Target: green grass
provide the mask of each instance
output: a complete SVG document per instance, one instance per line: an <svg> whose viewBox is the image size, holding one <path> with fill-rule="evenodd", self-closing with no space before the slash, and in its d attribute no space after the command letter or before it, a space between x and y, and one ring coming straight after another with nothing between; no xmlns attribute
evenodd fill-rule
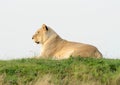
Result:
<svg viewBox="0 0 120 85"><path fill-rule="evenodd" d="M114 59L103 59L85 58L78 57L76 58L72 58L71 56L71 58L64 60L59 60L41 59L26 59L14 60L4 61L0 61L0 85L43 85L41 83L44 83L45 79L49 85L120 85L120 60ZM38 84L35 82L40 82ZM47 80L46 78L47 78L49 79Z"/></svg>

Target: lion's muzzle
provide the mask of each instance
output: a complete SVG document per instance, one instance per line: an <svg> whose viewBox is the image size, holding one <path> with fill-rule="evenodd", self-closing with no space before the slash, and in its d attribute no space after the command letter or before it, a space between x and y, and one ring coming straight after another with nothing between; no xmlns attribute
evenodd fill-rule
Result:
<svg viewBox="0 0 120 85"><path fill-rule="evenodd" d="M35 38L35 36L33 34L32 40L36 39ZM39 41L35 41L35 43L39 44L40 42Z"/></svg>

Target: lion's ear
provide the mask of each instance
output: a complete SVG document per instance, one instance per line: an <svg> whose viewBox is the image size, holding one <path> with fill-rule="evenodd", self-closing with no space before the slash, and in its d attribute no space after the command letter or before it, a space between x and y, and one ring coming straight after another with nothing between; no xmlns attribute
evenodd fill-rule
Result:
<svg viewBox="0 0 120 85"><path fill-rule="evenodd" d="M48 31L48 27L44 24L43 23L42 28L46 31Z"/></svg>

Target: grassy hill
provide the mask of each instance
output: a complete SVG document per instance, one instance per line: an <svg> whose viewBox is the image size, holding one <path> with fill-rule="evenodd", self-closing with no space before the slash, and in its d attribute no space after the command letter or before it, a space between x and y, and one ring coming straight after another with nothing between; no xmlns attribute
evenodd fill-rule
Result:
<svg viewBox="0 0 120 85"><path fill-rule="evenodd" d="M54 60L46 59L48 60L42 59L38 59L40 60L34 59L24 59L14 60L4 61L0 61L0 85L120 85L120 60L106 59L102 59L84 58L79 57L77 58L72 58L64 60Z"/></svg>

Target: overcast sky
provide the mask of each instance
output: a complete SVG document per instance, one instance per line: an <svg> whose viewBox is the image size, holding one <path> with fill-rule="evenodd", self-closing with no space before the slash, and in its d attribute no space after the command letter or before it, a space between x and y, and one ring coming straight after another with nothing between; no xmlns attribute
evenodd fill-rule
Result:
<svg viewBox="0 0 120 85"><path fill-rule="evenodd" d="M32 40L32 36L37 29L44 23L52 28L63 38L67 40L85 43L94 45L95 46L101 51L105 58L120 58L120 6L120 0L0 0L0 59L13 59L31 57L35 55L39 55L40 51L40 45L36 45Z"/></svg>

